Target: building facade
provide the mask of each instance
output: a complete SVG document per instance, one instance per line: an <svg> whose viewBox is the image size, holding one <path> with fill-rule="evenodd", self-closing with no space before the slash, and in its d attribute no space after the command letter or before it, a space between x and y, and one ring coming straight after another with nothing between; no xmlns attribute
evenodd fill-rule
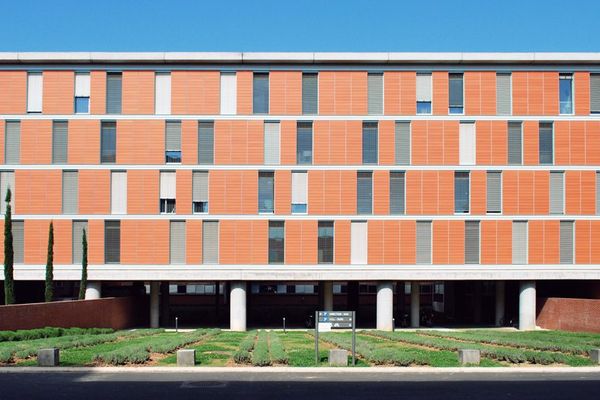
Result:
<svg viewBox="0 0 600 400"><path fill-rule="evenodd" d="M537 287L551 294L568 286L573 293L588 292L600 297L600 57L595 54L207 53L0 53L0 184L3 198L11 188L16 280L34 285L44 279L49 222L53 221L55 233L55 280L68 289L80 281L83 230L88 238L88 298L114 293L148 293L150 326L167 325L174 316L204 314L202 322L228 319L231 329L244 330L248 324L278 323L285 315L302 323L317 309L363 309L377 329L390 329L399 318L416 327L422 322L424 305L433 313L458 316L468 306L479 320L503 325L510 318L523 329L535 328Z"/></svg>

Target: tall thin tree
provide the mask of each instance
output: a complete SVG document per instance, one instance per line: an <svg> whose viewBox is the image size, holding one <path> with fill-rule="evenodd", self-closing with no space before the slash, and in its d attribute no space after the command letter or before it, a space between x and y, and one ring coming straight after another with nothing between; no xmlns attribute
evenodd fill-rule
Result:
<svg viewBox="0 0 600 400"><path fill-rule="evenodd" d="M54 240L53 225L52 220L49 226L48 248L46 268L45 287L45 301L50 303L53 299L53 248Z"/></svg>
<svg viewBox="0 0 600 400"><path fill-rule="evenodd" d="M81 300L85 299L85 294L87 286L87 238L85 229L83 229L82 246L82 273L81 277L79 295L79 299Z"/></svg>
<svg viewBox="0 0 600 400"><path fill-rule="evenodd" d="M11 191L8 187L5 200L6 206L4 229L4 284L5 304L14 304L15 302L13 268L14 255L13 242L12 229L11 198Z"/></svg>

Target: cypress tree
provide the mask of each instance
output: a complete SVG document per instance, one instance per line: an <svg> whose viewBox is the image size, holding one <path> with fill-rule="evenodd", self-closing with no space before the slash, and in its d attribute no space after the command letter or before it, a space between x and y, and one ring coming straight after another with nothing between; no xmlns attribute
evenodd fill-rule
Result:
<svg viewBox="0 0 600 400"><path fill-rule="evenodd" d="M83 232L82 243L82 273L81 277L79 295L79 299L81 300L85 299L85 295L87 284L87 242L86 231L84 228Z"/></svg>
<svg viewBox="0 0 600 400"><path fill-rule="evenodd" d="M45 286L45 301L50 303L53 299L53 246L54 242L53 223L51 222L49 227L48 248L46 269Z"/></svg>
<svg viewBox="0 0 600 400"><path fill-rule="evenodd" d="M11 202L11 190L8 188L5 200L6 204L6 208L4 230L4 282L5 304L14 304L15 302L14 292L13 263L14 255L12 229L12 218L10 200Z"/></svg>

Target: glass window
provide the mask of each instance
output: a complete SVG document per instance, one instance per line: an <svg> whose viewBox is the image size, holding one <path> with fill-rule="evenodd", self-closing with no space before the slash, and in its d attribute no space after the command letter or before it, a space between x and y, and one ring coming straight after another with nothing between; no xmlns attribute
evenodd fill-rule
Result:
<svg viewBox="0 0 600 400"><path fill-rule="evenodd" d="M106 114L121 114L122 104L122 73L107 73L106 84Z"/></svg>
<svg viewBox="0 0 600 400"><path fill-rule="evenodd" d="M357 172L357 214L372 214L372 172Z"/></svg>
<svg viewBox="0 0 600 400"><path fill-rule="evenodd" d="M274 172L259 172L259 182L258 186L259 194L259 213L274 213Z"/></svg>
<svg viewBox="0 0 600 400"><path fill-rule="evenodd" d="M269 264L280 264L284 262L284 221L269 221Z"/></svg>
<svg viewBox="0 0 600 400"><path fill-rule="evenodd" d="M560 105L560 114L573 114L573 74L560 74L559 81Z"/></svg>
<svg viewBox="0 0 600 400"><path fill-rule="evenodd" d="M214 122L210 121L205 122L198 122L198 164L214 164Z"/></svg>
<svg viewBox="0 0 600 400"><path fill-rule="evenodd" d="M455 172L455 213L469 213L469 172Z"/></svg>
<svg viewBox="0 0 600 400"><path fill-rule="evenodd" d="M101 163L116 163L116 122L102 122L101 127Z"/></svg>
<svg viewBox="0 0 600 400"><path fill-rule="evenodd" d="M417 114L431 114L432 111L431 106L431 101L426 101L428 102L417 102Z"/></svg>
<svg viewBox="0 0 600 400"><path fill-rule="evenodd" d="M463 74L452 73L454 74L449 74L449 114L461 114L464 112L463 105Z"/></svg>
<svg viewBox="0 0 600 400"><path fill-rule="evenodd" d="M553 164L553 123L539 123L539 164Z"/></svg>
<svg viewBox="0 0 600 400"><path fill-rule="evenodd" d="M318 221L318 263L323 264L328 264L333 263L333 251L334 231L334 227L333 222L329 221Z"/></svg>
<svg viewBox="0 0 600 400"><path fill-rule="evenodd" d="M269 110L269 73L254 73L253 78L253 114L268 114Z"/></svg>
<svg viewBox="0 0 600 400"><path fill-rule="evenodd" d="M89 97L76 97L75 100L75 113L78 114L85 114L89 113Z"/></svg>
<svg viewBox="0 0 600 400"><path fill-rule="evenodd" d="M396 172L392 171L390 174L390 214L404 214L405 210L405 172Z"/></svg>
<svg viewBox="0 0 600 400"><path fill-rule="evenodd" d="M377 164L378 160L378 126L377 122L363 122L362 141L362 158L363 164Z"/></svg>
<svg viewBox="0 0 600 400"><path fill-rule="evenodd" d="M302 114L307 115L317 114L318 106L318 73L302 73Z"/></svg>
<svg viewBox="0 0 600 400"><path fill-rule="evenodd" d="M297 164L301 165L304 164L312 164L312 122L297 122L297 139L296 143L297 151Z"/></svg>
<svg viewBox="0 0 600 400"><path fill-rule="evenodd" d="M181 121L167 121L165 125L165 155L166 163L181 163Z"/></svg>
<svg viewBox="0 0 600 400"><path fill-rule="evenodd" d="M120 221L105 221L105 263L120 263Z"/></svg>
<svg viewBox="0 0 600 400"><path fill-rule="evenodd" d="M431 114L432 86L432 75L420 73L416 77L416 98L417 102L416 106L417 110L417 114Z"/></svg>

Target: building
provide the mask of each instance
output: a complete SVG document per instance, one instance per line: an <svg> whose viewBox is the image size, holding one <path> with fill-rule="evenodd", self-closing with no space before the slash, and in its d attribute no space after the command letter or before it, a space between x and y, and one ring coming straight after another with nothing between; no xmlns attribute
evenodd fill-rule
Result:
<svg viewBox="0 0 600 400"><path fill-rule="evenodd" d="M1 190L13 189L16 295L33 294L44 278L48 224L54 221L56 291L68 297L75 293L80 276L82 232L86 229L89 246L89 297L149 293L150 326L169 325L175 316L187 323L216 324L223 321L238 331L255 324L280 324L283 316L292 324L309 324L314 309L356 309L363 325L390 330L394 323L416 325L428 318L422 309L448 323L517 323L525 330L536 324L536 296L600 297L600 58L599 54L480 53L5 53L0 54Z"/></svg>

